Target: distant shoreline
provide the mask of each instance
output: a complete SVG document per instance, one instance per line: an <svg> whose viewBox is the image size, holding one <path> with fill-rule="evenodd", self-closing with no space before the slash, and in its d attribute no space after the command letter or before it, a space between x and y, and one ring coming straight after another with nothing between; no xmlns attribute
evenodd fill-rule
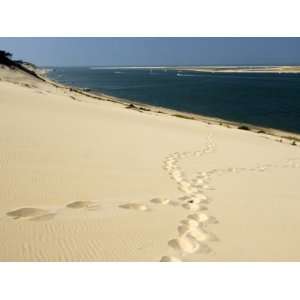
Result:
<svg viewBox="0 0 300 300"><path fill-rule="evenodd" d="M272 73L277 74L275 73L283 74L281 73L288 74L300 74L300 65L291 66L287 65L286 66L282 65L276 66L278 65L270 66L254 66L248 65L250 66L77 66L79 68L88 68L92 70L106 70L104 69L111 70L117 69L140 70L144 69L148 70L155 69L161 70L184 71L198 72L211 73ZM47 67L41 67L41 69L56 68L60 68L59 66L55 67L56 66L51 66ZM71 65L69 68L73 68Z"/></svg>
<svg viewBox="0 0 300 300"><path fill-rule="evenodd" d="M283 74L281 73L290 74L296 74L300 73L300 66L246 66L240 67L230 66L228 67L206 67L184 68L179 68L176 70L187 71L203 72L214 73L269 73L276 74L276 73Z"/></svg>
<svg viewBox="0 0 300 300"><path fill-rule="evenodd" d="M291 132L273 128L260 126L243 122L237 122L215 117L212 117L194 113L158 106L143 103L136 100L131 100L114 96L98 91L90 89L89 91L85 91L85 89L78 87L70 85L70 86L63 84L58 81L51 79L44 73L41 77L45 79L50 83L62 88L66 88L70 90L95 99L113 102L119 104L123 105L129 108L137 110L143 112L147 111L160 114L164 114L175 117L178 117L189 120L195 120L203 122L209 124L231 128L247 130L254 132L252 133L264 134L267 136L271 136L280 139L277 141L282 142L282 139L285 139L289 141L296 141L298 144L300 141L300 133ZM130 105L134 105L130 107Z"/></svg>

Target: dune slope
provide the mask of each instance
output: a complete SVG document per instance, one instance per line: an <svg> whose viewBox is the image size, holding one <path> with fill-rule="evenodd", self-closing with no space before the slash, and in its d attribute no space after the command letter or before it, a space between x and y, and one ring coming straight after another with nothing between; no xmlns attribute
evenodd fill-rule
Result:
<svg viewBox="0 0 300 300"><path fill-rule="evenodd" d="M300 190L298 182L300 175L300 148L276 141L256 133L223 127L152 112L142 112L124 108L124 105L94 99L63 88L59 88L18 71L0 68L0 183L0 261L161 261L244 260L300 260L300 239L298 233L300 222L298 217Z"/></svg>

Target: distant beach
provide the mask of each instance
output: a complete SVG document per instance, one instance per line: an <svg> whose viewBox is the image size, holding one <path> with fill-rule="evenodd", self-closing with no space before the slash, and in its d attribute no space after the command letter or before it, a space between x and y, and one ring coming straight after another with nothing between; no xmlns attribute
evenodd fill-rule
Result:
<svg viewBox="0 0 300 300"><path fill-rule="evenodd" d="M300 66L211 66L199 67L195 66L197 67L182 67L176 68L177 70L190 71L202 72L215 73L254 73L252 74L258 73L277 74L275 73L284 74L296 74L300 73Z"/></svg>

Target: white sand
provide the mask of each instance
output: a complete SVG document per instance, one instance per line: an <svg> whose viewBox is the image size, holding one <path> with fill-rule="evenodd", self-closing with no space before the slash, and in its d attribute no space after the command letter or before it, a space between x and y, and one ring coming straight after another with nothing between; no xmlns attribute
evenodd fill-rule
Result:
<svg viewBox="0 0 300 300"><path fill-rule="evenodd" d="M0 261L7 261L84 260L119 261L278 260L300 260L300 220L298 216L300 208L300 147L278 142L255 133L208 124L195 120L188 120L167 115L126 109L124 105L92 99L69 90L52 86L15 71L0 69L0 183Z"/></svg>
<svg viewBox="0 0 300 300"><path fill-rule="evenodd" d="M300 73L300 66L225 66L214 66L208 67L210 66L206 66L204 67L182 67L176 68L177 70L188 71L206 72L211 73L288 73L295 74Z"/></svg>

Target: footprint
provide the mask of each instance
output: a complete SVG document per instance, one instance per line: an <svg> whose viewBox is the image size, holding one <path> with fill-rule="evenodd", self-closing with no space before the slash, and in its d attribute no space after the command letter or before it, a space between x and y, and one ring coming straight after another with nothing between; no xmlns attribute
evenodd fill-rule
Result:
<svg viewBox="0 0 300 300"><path fill-rule="evenodd" d="M194 220L183 220L181 225L179 225L177 229L181 237L182 236L190 237L192 238L199 242L212 241L218 241L218 239L214 233L208 232L199 226L199 223Z"/></svg>
<svg viewBox="0 0 300 300"><path fill-rule="evenodd" d="M215 217L211 216L206 215L208 214L201 213L197 213L199 214L192 214L187 217L189 219L194 220L200 223L204 224L208 223L213 224L217 224L218 222L218 221Z"/></svg>
<svg viewBox="0 0 300 300"><path fill-rule="evenodd" d="M193 219L189 219L181 221L181 225L179 225L177 229L179 233L180 236L190 237L194 239L199 242L210 241L218 241L218 239L215 234L212 233L207 231L201 227L199 222Z"/></svg>
<svg viewBox="0 0 300 300"><path fill-rule="evenodd" d="M192 186L184 191L186 192L186 193L190 195L191 195L195 194L199 192L199 189L196 187Z"/></svg>
<svg viewBox="0 0 300 300"><path fill-rule="evenodd" d="M195 204L196 203L204 203L206 200L206 203L210 202L207 200L209 200L207 196L201 193L196 193L190 196L190 200L193 200Z"/></svg>
<svg viewBox="0 0 300 300"><path fill-rule="evenodd" d="M169 203L170 201L169 199L163 198L154 198L149 201L155 204L160 204L165 205Z"/></svg>
<svg viewBox="0 0 300 300"><path fill-rule="evenodd" d="M197 204L193 203L186 203L182 205L183 208L193 211L200 211L207 210L207 207Z"/></svg>
<svg viewBox="0 0 300 300"><path fill-rule="evenodd" d="M192 203L200 205L199 204L207 205L212 201L210 200L203 200L195 199L192 198L186 202L188 203Z"/></svg>
<svg viewBox="0 0 300 300"><path fill-rule="evenodd" d="M207 215L199 211L207 210L207 205L212 200L204 194L206 190L214 190L209 184L211 180L210 175L218 171L217 168L207 172L198 172L194 178L188 181L183 171L178 165L178 160L184 158L191 156L200 156L206 153L210 153L215 151L215 144L212 142L210 137L208 137L208 144L201 150L190 152L174 153L166 158L163 165L168 172L170 177L177 183L177 189L185 194L178 198L175 203L186 209L194 212L193 214L189 215L187 219L181 221L177 229L179 234L179 237L170 240L168 244L172 249L180 252L184 255L196 253L208 253L212 251L206 242L219 240L214 234L205 230L206 224L219 222L213 217ZM177 261L178 257L167 256L163 256L160 261ZM162 204L162 199L158 198L150 200L153 203ZM174 201L168 201L168 205L172 205ZM232 168L230 171L234 172L236 170Z"/></svg>
<svg viewBox="0 0 300 300"><path fill-rule="evenodd" d="M190 188L191 187L191 183L190 183L187 181L182 180L180 183L181 186L184 187Z"/></svg>
<svg viewBox="0 0 300 300"><path fill-rule="evenodd" d="M86 208L92 208L97 206L98 205L94 202L90 201L74 201L76 202L72 202L66 205L67 208L77 209Z"/></svg>
<svg viewBox="0 0 300 300"><path fill-rule="evenodd" d="M169 241L168 244L171 248L177 251L178 251L189 254L196 253L199 248L200 245L199 244L196 240L192 238L187 236L183 236Z"/></svg>
<svg viewBox="0 0 300 300"><path fill-rule="evenodd" d="M179 182L178 189L178 190L186 194L190 194L189 195L194 193L192 190L192 188L186 186L182 186Z"/></svg>
<svg viewBox="0 0 300 300"><path fill-rule="evenodd" d="M149 209L147 205L136 203L126 203L128 204L119 205L120 208L129 209L144 211L148 211Z"/></svg>
<svg viewBox="0 0 300 300"><path fill-rule="evenodd" d="M181 175L172 175L171 173L170 177L176 181L178 183L179 183L183 180L183 176Z"/></svg>
<svg viewBox="0 0 300 300"><path fill-rule="evenodd" d="M173 256L163 256L160 261L161 262L180 262L182 261L178 258Z"/></svg>
<svg viewBox="0 0 300 300"><path fill-rule="evenodd" d="M196 178L198 179L194 180L194 185L199 186L201 186L205 184L206 182L207 181L202 178Z"/></svg>
<svg viewBox="0 0 300 300"><path fill-rule="evenodd" d="M185 224L183 225L179 225L177 229L178 232L180 236L184 236L185 235L190 231L190 227Z"/></svg>
<svg viewBox="0 0 300 300"><path fill-rule="evenodd" d="M163 168L165 170L169 172L171 172L173 168L173 167L168 165L164 165Z"/></svg>
<svg viewBox="0 0 300 300"><path fill-rule="evenodd" d="M196 240L200 242L211 241L218 241L218 238L212 233L207 232L200 228L196 228L198 227L194 228L190 228L190 230L188 234L188 236L190 236Z"/></svg>
<svg viewBox="0 0 300 300"><path fill-rule="evenodd" d="M15 219L24 218L37 217L41 216L46 215L49 213L47 210L36 208L21 208L11 211L7 212L6 215Z"/></svg>
<svg viewBox="0 0 300 300"><path fill-rule="evenodd" d="M187 219L183 220L182 219L181 224L188 226L190 228L197 227L199 226L199 222L193 219L188 219L186 220Z"/></svg>

